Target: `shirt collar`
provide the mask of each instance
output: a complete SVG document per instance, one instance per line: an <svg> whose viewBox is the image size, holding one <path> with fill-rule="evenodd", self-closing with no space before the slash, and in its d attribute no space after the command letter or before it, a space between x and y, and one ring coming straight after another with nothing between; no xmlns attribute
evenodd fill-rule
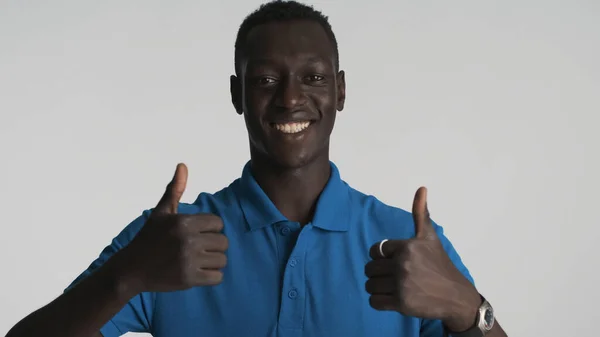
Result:
<svg viewBox="0 0 600 337"><path fill-rule="evenodd" d="M334 231L347 231L350 225L349 218L350 214L349 209L349 187L341 178L337 167L330 161L331 173L328 182L318 199L313 220L311 224L316 227L327 230ZM235 191L239 201L250 230L255 230L282 222L288 221L263 191L254 178L251 172L250 161L243 168L242 175Z"/></svg>

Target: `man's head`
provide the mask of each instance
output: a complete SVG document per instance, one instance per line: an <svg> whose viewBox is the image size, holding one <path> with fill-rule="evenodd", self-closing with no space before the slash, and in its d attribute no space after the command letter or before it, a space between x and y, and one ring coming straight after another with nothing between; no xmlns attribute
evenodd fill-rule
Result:
<svg viewBox="0 0 600 337"><path fill-rule="evenodd" d="M244 20L238 32L235 47L235 67L236 75L231 77L231 88L232 100L237 112L244 115L249 135L253 159L267 160L284 167L296 168L320 158L328 158L329 140L337 112L343 109L345 97L345 84L344 73L339 70L339 59L336 39L325 16L311 7L292 1L275 1L263 5Z"/></svg>

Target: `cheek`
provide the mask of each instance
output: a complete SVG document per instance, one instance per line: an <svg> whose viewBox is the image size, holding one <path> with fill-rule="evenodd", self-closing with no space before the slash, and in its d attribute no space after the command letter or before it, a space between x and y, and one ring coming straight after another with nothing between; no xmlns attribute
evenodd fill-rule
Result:
<svg viewBox="0 0 600 337"><path fill-rule="evenodd" d="M261 130L260 118L258 116L254 115L255 110L254 110L249 109L244 111L244 117L247 129L250 136L252 138L255 140L258 140L259 136L262 133Z"/></svg>
<svg viewBox="0 0 600 337"><path fill-rule="evenodd" d="M330 96L326 97L322 97L316 102L317 106L322 118L328 125L333 124L336 116L337 110L337 106L335 102L335 97Z"/></svg>
<svg viewBox="0 0 600 337"><path fill-rule="evenodd" d="M313 100L317 105L319 109L322 113L327 114L335 113L337 105L336 103L337 99L336 91L334 86L330 86L325 88L321 91L316 92L311 96L313 96Z"/></svg>
<svg viewBox="0 0 600 337"><path fill-rule="evenodd" d="M260 127L261 123L260 122L264 114L267 110L268 100L263 97L260 97L256 95L251 95L251 93L245 97L244 104L244 113L247 126L251 129L256 130Z"/></svg>
<svg viewBox="0 0 600 337"><path fill-rule="evenodd" d="M244 98L244 102L245 108L253 114L257 114L257 113L265 111L269 104L271 100L273 95L274 94L267 90L253 90L250 86L245 93Z"/></svg>

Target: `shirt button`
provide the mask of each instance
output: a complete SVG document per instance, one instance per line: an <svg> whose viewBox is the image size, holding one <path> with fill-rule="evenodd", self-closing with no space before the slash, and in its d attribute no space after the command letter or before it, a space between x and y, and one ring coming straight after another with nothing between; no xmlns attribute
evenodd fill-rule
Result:
<svg viewBox="0 0 600 337"><path fill-rule="evenodd" d="M288 227L283 227L280 232L283 236L284 234L284 236L289 234L290 232L290 228Z"/></svg>
<svg viewBox="0 0 600 337"><path fill-rule="evenodd" d="M289 263L289 264L291 267L295 267L296 266L298 262L296 258L292 258Z"/></svg>
<svg viewBox="0 0 600 337"><path fill-rule="evenodd" d="M288 297L291 299L295 299L298 295L297 291L294 289L293 289L288 292Z"/></svg>

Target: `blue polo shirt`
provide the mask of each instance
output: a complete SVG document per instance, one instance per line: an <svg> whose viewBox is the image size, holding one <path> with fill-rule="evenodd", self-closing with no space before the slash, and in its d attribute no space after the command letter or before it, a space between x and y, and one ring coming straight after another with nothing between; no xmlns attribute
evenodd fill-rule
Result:
<svg viewBox="0 0 600 337"><path fill-rule="evenodd" d="M441 322L404 316L396 312L376 311L369 306L369 295L365 290L365 264L370 260L369 247L383 239L406 239L414 237L414 224L410 212L387 205L373 197L355 190L342 180L336 166L332 162L330 179L318 201L313 221L303 227L298 223L286 220L259 186L251 174L249 163L244 167L242 176L227 187L214 194L202 193L193 204L180 204L179 213L212 213L220 216L224 223L224 234L229 238L228 264L224 271L224 281L218 286L193 288L183 291L163 293L142 293L136 296L100 330L105 337L120 336L128 332L149 332L155 337L229 336L234 337L275 337L326 336L363 337L367 336L394 337L442 337L443 333ZM143 225L151 211L145 211L140 217L128 225L74 283L88 275L130 242ZM459 270L472 282L469 272L439 226L434 225L446 251Z"/></svg>

